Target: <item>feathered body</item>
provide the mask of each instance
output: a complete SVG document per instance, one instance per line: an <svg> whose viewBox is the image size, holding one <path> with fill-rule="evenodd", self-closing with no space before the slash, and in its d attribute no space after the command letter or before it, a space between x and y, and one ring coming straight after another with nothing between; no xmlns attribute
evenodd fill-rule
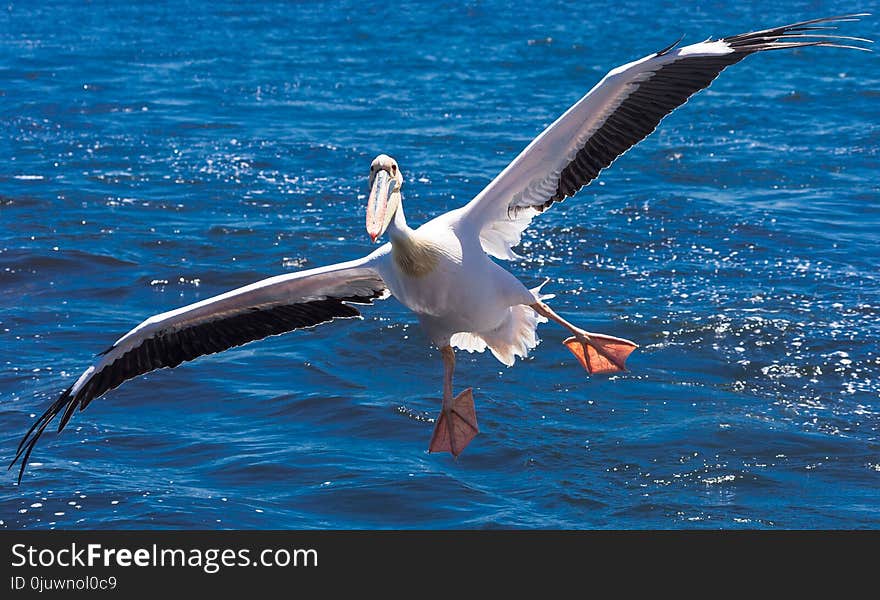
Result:
<svg viewBox="0 0 880 600"><path fill-rule="evenodd" d="M470 351L483 351L487 346L500 361L511 366L517 356L525 356L537 343L535 328L540 319L528 306L538 298L514 276L491 259L483 249L478 231L469 226L469 221L461 219L462 211L451 211L413 230L407 227L402 208L399 208L388 231L391 241L372 255L373 265L394 296L417 315L424 330L433 343L439 347L449 345Z"/></svg>

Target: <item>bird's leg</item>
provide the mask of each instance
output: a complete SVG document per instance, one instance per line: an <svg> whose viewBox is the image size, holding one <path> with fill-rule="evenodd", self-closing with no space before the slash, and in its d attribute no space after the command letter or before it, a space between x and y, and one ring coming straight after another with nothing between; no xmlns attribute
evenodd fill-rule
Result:
<svg viewBox="0 0 880 600"><path fill-rule="evenodd" d="M471 388L466 389L457 396L453 397L453 388L452 383L455 364L455 358L453 348L448 345L440 349L444 364L444 375L443 398L441 413L436 422L429 448L429 452L451 452L456 458L479 432L476 417L473 396Z"/></svg>
<svg viewBox="0 0 880 600"><path fill-rule="evenodd" d="M634 342L624 339L585 331L573 325L557 314L545 302L539 301L529 306L537 313L561 325L573 333L573 337L568 338L563 342L586 370L590 373L609 373L625 371L625 362L630 353L638 347Z"/></svg>

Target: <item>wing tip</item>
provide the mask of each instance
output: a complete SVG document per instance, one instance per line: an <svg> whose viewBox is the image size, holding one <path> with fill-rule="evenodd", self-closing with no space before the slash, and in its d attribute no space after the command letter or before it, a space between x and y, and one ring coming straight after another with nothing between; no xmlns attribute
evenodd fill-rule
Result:
<svg viewBox="0 0 880 600"><path fill-rule="evenodd" d="M62 392L58 399L34 422L19 443L14 457L8 466L7 471L11 469L17 462L21 461L17 482L20 485L25 470L32 452L48 425L62 409L67 409L65 414L73 412L72 407L76 406L76 395L72 394L73 385ZM62 418L62 424L58 431L60 432L67 421Z"/></svg>
<svg viewBox="0 0 880 600"><path fill-rule="evenodd" d="M847 36L827 35L820 35L812 32L822 30L837 29L837 27L823 25L829 23L858 22L863 17L872 16L870 12L861 12L813 19L790 24L726 37L721 40L729 46L733 51L741 53L750 53L768 50L787 49L814 46L833 47L860 50L870 52L870 49L849 44L841 44L830 40L847 41L858 41L866 43L872 43L872 41L864 38L855 38ZM785 41L797 38L801 41Z"/></svg>

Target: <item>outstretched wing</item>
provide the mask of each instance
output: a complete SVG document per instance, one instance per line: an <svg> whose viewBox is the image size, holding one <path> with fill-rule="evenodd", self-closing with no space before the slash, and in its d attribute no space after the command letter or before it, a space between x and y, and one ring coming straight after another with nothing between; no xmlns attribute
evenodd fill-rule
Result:
<svg viewBox="0 0 880 600"><path fill-rule="evenodd" d="M21 441L10 468L21 458L20 481L32 450L45 429L58 414L62 414L58 431L63 429L78 406L82 411L94 399L130 379L160 368L173 368L183 362L271 336L328 322L335 319L358 317L361 313L350 304L371 304L373 300L387 297L388 291L380 275L371 265L371 256L358 260L274 277L171 311L150 317L114 343L36 420Z"/></svg>
<svg viewBox="0 0 880 600"><path fill-rule="evenodd" d="M513 251L532 218L555 203L573 195L594 179L617 158L651 133L665 116L686 102L691 95L706 87L726 68L757 52L813 46L865 49L840 42L871 42L864 39L823 33L831 22L853 21L866 14L855 14L813 20L676 48L676 43L654 54L612 70L591 90L536 138L477 196L460 211L460 222L479 230L483 250L503 260L517 258Z"/></svg>

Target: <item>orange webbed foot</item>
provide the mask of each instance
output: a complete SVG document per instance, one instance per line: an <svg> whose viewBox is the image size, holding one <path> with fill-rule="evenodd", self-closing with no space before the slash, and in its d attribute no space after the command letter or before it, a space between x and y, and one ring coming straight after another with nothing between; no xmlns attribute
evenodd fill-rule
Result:
<svg viewBox="0 0 880 600"><path fill-rule="evenodd" d="M455 397L451 407L443 409L436 422L428 452L450 452L456 458L479 432L476 417L472 389L468 388Z"/></svg>
<svg viewBox="0 0 880 600"><path fill-rule="evenodd" d="M577 337L570 337L563 342L566 346L578 360L585 370L592 374L612 373L626 371L625 363L630 353L639 346L628 340L600 334L585 332L583 341Z"/></svg>

